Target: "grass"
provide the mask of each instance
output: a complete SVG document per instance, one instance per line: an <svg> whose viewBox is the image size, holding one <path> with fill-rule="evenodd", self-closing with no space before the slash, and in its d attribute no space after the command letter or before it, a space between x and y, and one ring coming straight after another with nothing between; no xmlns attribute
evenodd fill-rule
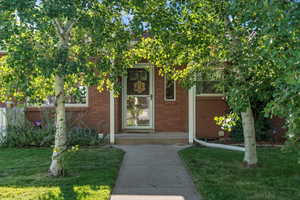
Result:
<svg viewBox="0 0 300 200"><path fill-rule="evenodd" d="M244 168L242 164L243 154L242 152L237 152L217 149L196 147L191 147L180 152L181 157L189 168L195 184L199 193L203 196L205 200L226 200L230 199L237 200L300 200L300 166L297 162L297 157L294 155L282 153L279 149L272 149L268 148L262 149L258 149L258 157L261 165L257 168L251 169Z"/></svg>
<svg viewBox="0 0 300 200"><path fill-rule="evenodd" d="M50 163L51 149L4 149L0 149L0 199L3 200L86 200L108 200L118 174L119 167L123 157L123 152L119 150L111 148L104 148L82 149L67 158L65 166L68 170L68 176L57 178L49 177L47 173Z"/></svg>

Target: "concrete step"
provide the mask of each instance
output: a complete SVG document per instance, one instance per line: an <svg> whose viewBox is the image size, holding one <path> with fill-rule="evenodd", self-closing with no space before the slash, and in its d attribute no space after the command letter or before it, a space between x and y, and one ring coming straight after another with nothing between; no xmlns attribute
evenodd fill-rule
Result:
<svg viewBox="0 0 300 200"><path fill-rule="evenodd" d="M116 138L116 144L123 145L127 145L144 144L186 144L188 143L188 139L165 139L147 138L143 139L139 138L135 139L131 138Z"/></svg>
<svg viewBox="0 0 300 200"><path fill-rule="evenodd" d="M131 133L128 133L124 134L116 134L116 144L125 145L145 144L187 144L188 142L188 135L185 133L148 133L144 134L138 133L140 134Z"/></svg>

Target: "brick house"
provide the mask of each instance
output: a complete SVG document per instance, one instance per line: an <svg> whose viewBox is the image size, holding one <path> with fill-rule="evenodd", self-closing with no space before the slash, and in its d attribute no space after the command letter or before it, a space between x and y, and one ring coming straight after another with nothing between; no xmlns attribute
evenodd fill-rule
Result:
<svg viewBox="0 0 300 200"><path fill-rule="evenodd" d="M159 76L157 69L149 64L145 63L141 63L128 70L128 77L122 77L122 93L116 98L113 96L113 92L105 91L101 93L97 91L96 87L82 88L84 91L82 97L78 100L71 99L66 101L66 111L79 119L78 123L83 124L88 127L96 129L100 132L108 133L110 136L110 142L115 143L122 134L119 133L145 133L139 135L162 133L166 136L176 132L177 139L184 142L193 143L194 137L209 139L224 137L225 133L215 124L214 117L225 114L228 109L228 107L222 93L212 87L217 80L203 80L200 87L193 87L188 90L183 88L175 81ZM41 120L41 113L43 107L28 107L26 110L26 118L31 121ZM50 99L44 107L53 108ZM274 126L280 128L280 121L275 121ZM76 119L72 121L76 124Z"/></svg>

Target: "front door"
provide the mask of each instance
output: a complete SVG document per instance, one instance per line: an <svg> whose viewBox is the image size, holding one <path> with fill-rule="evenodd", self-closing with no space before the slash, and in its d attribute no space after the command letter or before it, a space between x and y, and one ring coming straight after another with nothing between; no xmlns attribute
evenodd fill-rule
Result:
<svg viewBox="0 0 300 200"><path fill-rule="evenodd" d="M153 129L153 68L145 65L141 65L137 67L129 69L128 70L127 76L123 78L123 128L128 129Z"/></svg>

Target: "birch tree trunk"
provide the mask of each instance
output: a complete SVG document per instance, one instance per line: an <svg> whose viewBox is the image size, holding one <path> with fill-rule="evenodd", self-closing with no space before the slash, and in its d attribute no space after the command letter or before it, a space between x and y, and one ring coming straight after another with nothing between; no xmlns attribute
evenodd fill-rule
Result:
<svg viewBox="0 0 300 200"><path fill-rule="evenodd" d="M249 106L246 110L246 111L241 113L242 119L243 128L244 142L245 146L244 163L246 167L255 167L257 164L256 142L255 132L254 119L253 113L250 104Z"/></svg>
<svg viewBox="0 0 300 200"><path fill-rule="evenodd" d="M63 153L66 151L67 147L66 126L65 102L64 87L64 79L61 77L57 75L55 79L55 85L56 107L56 127L55 144L54 151L53 149L52 162L49 171L50 175L55 176L62 176L64 171L63 166Z"/></svg>
<svg viewBox="0 0 300 200"><path fill-rule="evenodd" d="M55 95L56 99L55 103L56 111L56 124L55 145L52 157L52 162L49 170L49 174L53 176L63 176L64 174L63 161L63 157L64 153L67 149L66 121L65 104L64 81L64 76L60 76L58 73L55 78ZM54 19L53 22L57 35L60 39L59 42L58 47L62 52L66 53L58 66L62 68L66 65L68 58L68 54L70 37L70 33L75 22L73 21L69 21L65 23L60 22L58 19Z"/></svg>

